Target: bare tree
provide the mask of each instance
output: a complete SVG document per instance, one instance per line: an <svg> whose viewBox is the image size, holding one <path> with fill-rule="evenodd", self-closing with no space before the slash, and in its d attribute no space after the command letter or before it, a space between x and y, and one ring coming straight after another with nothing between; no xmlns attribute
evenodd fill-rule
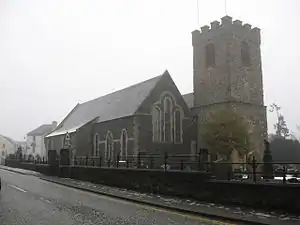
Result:
<svg viewBox="0 0 300 225"><path fill-rule="evenodd" d="M286 138L290 136L289 129L288 130L287 125L283 115L280 113L281 107L274 103L270 105L270 107L269 111L272 112L276 112L277 118L277 122L278 123L274 124L274 128L276 132L276 135L282 137Z"/></svg>

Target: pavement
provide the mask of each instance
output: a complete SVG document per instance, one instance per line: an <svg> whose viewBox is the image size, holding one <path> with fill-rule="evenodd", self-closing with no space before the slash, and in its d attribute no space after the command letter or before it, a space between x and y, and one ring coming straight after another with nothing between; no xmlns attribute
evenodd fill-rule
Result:
<svg viewBox="0 0 300 225"><path fill-rule="evenodd" d="M31 171L24 170L1 166L0 175L2 179L3 187L0 200L0 224L16 224L20 225L25 224L92 224L162 224L183 224L187 225L194 224L280 224L300 224L300 218L294 216L272 212L262 212L251 210L242 209L238 207L227 207L220 205L197 202L193 201L140 193L124 189L116 188L63 178L50 177Z"/></svg>

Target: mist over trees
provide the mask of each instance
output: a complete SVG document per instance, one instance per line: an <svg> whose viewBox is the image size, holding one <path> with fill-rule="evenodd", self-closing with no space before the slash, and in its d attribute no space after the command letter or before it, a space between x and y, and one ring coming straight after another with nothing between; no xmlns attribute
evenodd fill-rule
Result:
<svg viewBox="0 0 300 225"><path fill-rule="evenodd" d="M277 116L277 122L274 124L275 134L271 134L270 147L272 153L272 157L274 162L300 162L300 143L296 136L292 134L287 126L285 119L281 112L281 107L274 103L270 106L269 112L275 112ZM297 126L297 129L300 130L300 126Z"/></svg>

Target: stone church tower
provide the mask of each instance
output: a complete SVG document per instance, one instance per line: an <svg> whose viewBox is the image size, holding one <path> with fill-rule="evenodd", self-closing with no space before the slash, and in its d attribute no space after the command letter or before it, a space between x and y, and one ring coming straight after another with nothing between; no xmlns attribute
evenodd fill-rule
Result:
<svg viewBox="0 0 300 225"><path fill-rule="evenodd" d="M201 125L209 118L209 114L225 107L233 107L236 112L243 116L245 120L249 123L251 146L250 151L254 151L258 158L258 160L262 159L264 148L264 139L267 138L267 131L266 108L264 105L262 73L260 43L260 28L252 28L250 24L244 24L239 20L232 21L232 17L226 16L221 19L221 23L217 21L212 22L210 26L205 26L201 27L201 31L197 30L192 32L193 55L193 62L194 104L194 109L198 117L198 148L206 147L201 137Z"/></svg>

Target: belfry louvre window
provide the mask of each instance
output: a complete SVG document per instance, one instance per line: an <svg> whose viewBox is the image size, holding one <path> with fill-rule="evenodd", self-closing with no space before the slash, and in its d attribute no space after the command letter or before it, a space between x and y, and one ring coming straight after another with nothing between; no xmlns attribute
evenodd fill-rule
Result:
<svg viewBox="0 0 300 225"><path fill-rule="evenodd" d="M241 59L243 66L249 66L251 65L250 52L250 48L248 44L248 43L243 41L241 44Z"/></svg>
<svg viewBox="0 0 300 225"><path fill-rule="evenodd" d="M215 66L215 48L213 43L208 43L210 44L207 44L205 48L206 62L206 67L211 67Z"/></svg>

